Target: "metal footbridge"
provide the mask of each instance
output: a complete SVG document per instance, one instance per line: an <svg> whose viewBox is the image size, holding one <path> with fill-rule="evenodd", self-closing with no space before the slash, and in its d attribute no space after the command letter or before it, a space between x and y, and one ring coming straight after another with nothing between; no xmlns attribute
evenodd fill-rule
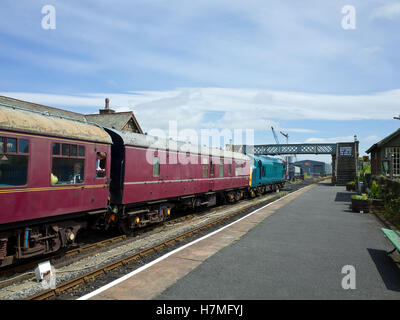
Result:
<svg viewBox="0 0 400 320"><path fill-rule="evenodd" d="M255 145L254 146L248 145L243 145L243 153L258 155L282 155L305 154L329 154L333 155L336 154L337 144L327 143L310 143L304 144L277 144Z"/></svg>

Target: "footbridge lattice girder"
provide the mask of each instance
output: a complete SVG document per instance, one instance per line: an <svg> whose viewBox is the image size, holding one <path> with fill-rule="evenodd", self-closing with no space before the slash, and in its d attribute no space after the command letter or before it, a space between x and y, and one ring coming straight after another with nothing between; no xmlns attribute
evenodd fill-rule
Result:
<svg viewBox="0 0 400 320"><path fill-rule="evenodd" d="M336 154L336 144L328 143L311 143L307 144L273 144L263 145L245 146L245 153L251 153L257 155L266 155L303 154Z"/></svg>

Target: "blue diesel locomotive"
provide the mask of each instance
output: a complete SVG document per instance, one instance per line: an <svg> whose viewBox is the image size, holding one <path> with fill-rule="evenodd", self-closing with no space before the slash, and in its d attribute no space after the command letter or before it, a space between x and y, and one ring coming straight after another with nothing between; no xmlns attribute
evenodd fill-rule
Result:
<svg viewBox="0 0 400 320"><path fill-rule="evenodd" d="M285 181L285 164L282 160L266 156L261 156L249 155L252 160L251 164L250 181L250 196L253 197L263 194L269 191L275 191L284 187Z"/></svg>

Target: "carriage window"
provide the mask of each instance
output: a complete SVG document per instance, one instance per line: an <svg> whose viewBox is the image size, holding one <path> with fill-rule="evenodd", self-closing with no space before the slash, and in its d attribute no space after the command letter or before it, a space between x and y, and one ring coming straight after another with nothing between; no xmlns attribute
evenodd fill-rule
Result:
<svg viewBox="0 0 400 320"><path fill-rule="evenodd" d="M0 187L7 186L22 186L27 184L28 156L14 155L4 155L0 157Z"/></svg>
<svg viewBox="0 0 400 320"><path fill-rule="evenodd" d="M84 182L84 167L85 161L83 157L80 157L80 148L84 148L84 146L80 146L68 144L52 143L52 150L53 154L52 163L52 171L50 175L51 185L64 184L79 184Z"/></svg>
<svg viewBox="0 0 400 320"><path fill-rule="evenodd" d="M17 151L17 139L13 138L8 138L6 139L7 143L7 153L16 153Z"/></svg>
<svg viewBox="0 0 400 320"><path fill-rule="evenodd" d="M154 157L153 160L153 177L158 177L160 172L160 166L159 159L158 157Z"/></svg>
<svg viewBox="0 0 400 320"><path fill-rule="evenodd" d="M69 149L70 145L68 144L62 144L62 155L65 156L69 156Z"/></svg>
<svg viewBox="0 0 400 320"><path fill-rule="evenodd" d="M264 165L262 168L262 176L265 177L266 175L266 169Z"/></svg>
<svg viewBox="0 0 400 320"><path fill-rule="evenodd" d="M8 138L0 137L0 187L9 186L23 186L27 184L28 164L29 159L28 155L16 155L17 151L17 140L19 147L18 149L19 153L29 153L29 144L28 140L12 138Z"/></svg>
<svg viewBox="0 0 400 320"><path fill-rule="evenodd" d="M52 166L51 183L52 185L59 184L78 184L84 182L84 159L72 158L59 158L53 157Z"/></svg>
<svg viewBox="0 0 400 320"><path fill-rule="evenodd" d="M96 177L98 178L102 178L106 176L106 158L107 154L104 152L97 152L96 161Z"/></svg>
<svg viewBox="0 0 400 320"><path fill-rule="evenodd" d="M18 153L29 153L29 144L28 140L20 139L19 138L18 145Z"/></svg>
<svg viewBox="0 0 400 320"><path fill-rule="evenodd" d="M214 165L212 161L210 163L210 175L214 175Z"/></svg>
<svg viewBox="0 0 400 320"><path fill-rule="evenodd" d="M70 155L73 156L77 156L77 146L75 145L70 145Z"/></svg>
<svg viewBox="0 0 400 320"><path fill-rule="evenodd" d="M228 174L231 175L232 175L232 164L228 164Z"/></svg>
<svg viewBox="0 0 400 320"><path fill-rule="evenodd" d="M223 159L220 159L219 175L219 177L223 177L223 171L224 167L223 166L224 164L223 161L224 163Z"/></svg>
<svg viewBox="0 0 400 320"><path fill-rule="evenodd" d="M208 158L206 157L202 157L202 176L203 178L207 178L208 176L209 165L208 164Z"/></svg>
<svg viewBox="0 0 400 320"><path fill-rule="evenodd" d="M86 156L85 155L85 150L84 146L78 146L78 155L82 157Z"/></svg>
<svg viewBox="0 0 400 320"><path fill-rule="evenodd" d="M60 143L53 143L53 148L52 146L53 150L53 155L60 155Z"/></svg>

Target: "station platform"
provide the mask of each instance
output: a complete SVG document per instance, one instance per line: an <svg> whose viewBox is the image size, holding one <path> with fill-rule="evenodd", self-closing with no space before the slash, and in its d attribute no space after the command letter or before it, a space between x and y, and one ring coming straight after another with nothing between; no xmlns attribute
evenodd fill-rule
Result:
<svg viewBox="0 0 400 320"><path fill-rule="evenodd" d="M345 187L332 186L326 183L320 183L302 189L276 201L207 236L188 244L81 298L83 300L123 300L136 299L179 300L198 299L202 300L271 299L400 299L400 270L394 262L386 253L392 246L380 230L382 226L374 215L355 213L349 210L350 193L345 191ZM354 279L355 288L345 289L342 285L347 274L346 266L354 267Z"/></svg>

